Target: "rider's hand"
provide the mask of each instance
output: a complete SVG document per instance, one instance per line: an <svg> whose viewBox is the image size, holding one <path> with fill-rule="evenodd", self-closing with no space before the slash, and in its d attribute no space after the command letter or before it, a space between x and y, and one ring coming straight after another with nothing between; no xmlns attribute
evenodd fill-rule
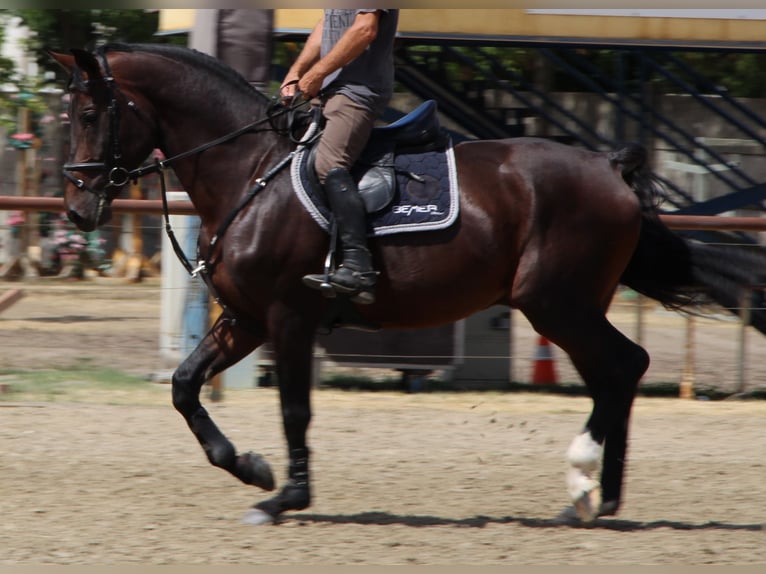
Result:
<svg viewBox="0 0 766 574"><path fill-rule="evenodd" d="M322 87L324 76L310 70L302 76L298 82L298 89L306 100L310 100L318 95Z"/></svg>
<svg viewBox="0 0 766 574"><path fill-rule="evenodd" d="M291 102L295 96L298 89L298 79L292 79L294 80L285 81L281 86L279 90L279 95L282 102L286 105Z"/></svg>

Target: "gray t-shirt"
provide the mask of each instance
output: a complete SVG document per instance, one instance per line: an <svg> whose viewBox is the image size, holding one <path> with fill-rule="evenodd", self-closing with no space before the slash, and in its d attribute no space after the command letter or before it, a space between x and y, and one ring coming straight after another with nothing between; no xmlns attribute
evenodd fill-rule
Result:
<svg viewBox="0 0 766 574"><path fill-rule="evenodd" d="M398 20L398 10L381 10L377 37L364 52L349 64L326 77L322 85L323 94L328 95L340 93L378 114L383 112L393 92L394 71L393 60L393 48ZM324 14L323 31L320 56L324 57L353 23L358 13L372 12L377 9L325 9Z"/></svg>

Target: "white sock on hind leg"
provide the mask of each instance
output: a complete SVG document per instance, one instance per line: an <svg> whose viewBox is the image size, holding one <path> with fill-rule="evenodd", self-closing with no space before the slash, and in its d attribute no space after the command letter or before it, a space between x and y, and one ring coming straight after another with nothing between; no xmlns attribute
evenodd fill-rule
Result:
<svg viewBox="0 0 766 574"><path fill-rule="evenodd" d="M567 473L567 483L570 496L574 499L598 486L598 482L593 477L599 470L603 451L603 447L593 440L589 432L585 432L575 437L569 447L566 456L570 466Z"/></svg>

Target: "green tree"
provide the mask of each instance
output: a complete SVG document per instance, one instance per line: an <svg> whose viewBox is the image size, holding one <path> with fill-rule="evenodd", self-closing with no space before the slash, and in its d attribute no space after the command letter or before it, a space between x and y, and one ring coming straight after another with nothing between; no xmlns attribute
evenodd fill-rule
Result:
<svg viewBox="0 0 766 574"><path fill-rule="evenodd" d="M93 9L85 10L63 9L10 10L9 12L22 19L22 24L28 27L32 33L28 45L29 52L37 54L37 60L42 70L54 72L58 78L63 78L63 73L60 68L46 53L46 49L66 52L73 48L81 48L90 49L107 42L147 42L158 43L180 40L155 35L158 28L159 12L139 9Z"/></svg>

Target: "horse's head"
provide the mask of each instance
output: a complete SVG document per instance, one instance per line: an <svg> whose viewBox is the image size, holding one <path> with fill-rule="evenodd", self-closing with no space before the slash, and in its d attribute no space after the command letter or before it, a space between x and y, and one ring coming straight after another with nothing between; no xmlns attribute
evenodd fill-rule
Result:
<svg viewBox="0 0 766 574"><path fill-rule="evenodd" d="M129 172L145 160L153 147L151 122L139 113L135 102L120 88L104 53L93 54L82 50L72 50L72 55L50 52L51 56L71 74L68 89L71 97L68 111L70 122L70 150L67 163L63 166L66 183L64 197L68 218L82 230L89 231L108 221L111 216L110 204L129 180Z"/></svg>

